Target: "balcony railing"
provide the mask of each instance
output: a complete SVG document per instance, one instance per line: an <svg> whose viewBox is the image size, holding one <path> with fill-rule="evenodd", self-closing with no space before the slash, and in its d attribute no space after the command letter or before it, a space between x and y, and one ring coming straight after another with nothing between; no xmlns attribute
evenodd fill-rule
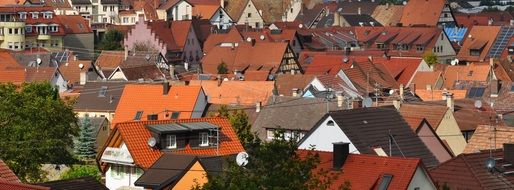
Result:
<svg viewBox="0 0 514 190"><path fill-rule="evenodd" d="M111 147L107 147L103 153L101 159L102 162L114 163L129 164L133 164L134 162L132 157L128 151L129 150L124 149Z"/></svg>

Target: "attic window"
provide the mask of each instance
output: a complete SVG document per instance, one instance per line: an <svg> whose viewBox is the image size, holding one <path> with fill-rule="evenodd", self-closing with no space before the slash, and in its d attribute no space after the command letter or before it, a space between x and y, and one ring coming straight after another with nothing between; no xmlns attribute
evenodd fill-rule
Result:
<svg viewBox="0 0 514 190"><path fill-rule="evenodd" d="M137 111L135 116L134 119L135 120L141 120L141 119L143 112L144 111Z"/></svg>
<svg viewBox="0 0 514 190"><path fill-rule="evenodd" d="M151 114L147 116L147 120L158 120L158 115L156 114Z"/></svg>
<svg viewBox="0 0 514 190"><path fill-rule="evenodd" d="M108 87L106 86L102 86L99 92L98 98L99 97L105 97Z"/></svg>
<svg viewBox="0 0 514 190"><path fill-rule="evenodd" d="M485 89L486 88L480 87L472 87L469 91L467 96L465 97L468 98L479 98L483 96Z"/></svg>
<svg viewBox="0 0 514 190"><path fill-rule="evenodd" d="M335 124L333 120L331 120L327 122L327 126L334 126Z"/></svg>
<svg viewBox="0 0 514 190"><path fill-rule="evenodd" d="M84 25L81 23L79 23L78 26L81 30L82 29L84 28Z"/></svg>
<svg viewBox="0 0 514 190"><path fill-rule="evenodd" d="M390 174L384 174L382 177L382 179L378 188L378 190L387 190L389 185L391 181L393 176Z"/></svg>
<svg viewBox="0 0 514 190"><path fill-rule="evenodd" d="M473 71L469 71L468 76L472 76L473 75Z"/></svg>
<svg viewBox="0 0 514 190"><path fill-rule="evenodd" d="M180 112L173 112L171 116L171 119L178 119L180 115Z"/></svg>

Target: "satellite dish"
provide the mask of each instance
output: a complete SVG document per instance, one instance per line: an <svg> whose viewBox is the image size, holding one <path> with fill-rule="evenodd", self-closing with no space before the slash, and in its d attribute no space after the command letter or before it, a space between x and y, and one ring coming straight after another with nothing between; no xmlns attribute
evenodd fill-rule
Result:
<svg viewBox="0 0 514 190"><path fill-rule="evenodd" d="M247 37L246 41L249 42L253 41L252 40L252 38L251 37Z"/></svg>
<svg viewBox="0 0 514 190"><path fill-rule="evenodd" d="M451 63L452 66L455 66L456 65L456 61L454 60L452 60Z"/></svg>
<svg viewBox="0 0 514 190"><path fill-rule="evenodd" d="M300 29L303 28L303 24L299 24L299 26L298 26Z"/></svg>
<svg viewBox="0 0 514 190"><path fill-rule="evenodd" d="M148 53L145 57L147 61L150 60L151 57Z"/></svg>
<svg viewBox="0 0 514 190"><path fill-rule="evenodd" d="M365 99L364 97L363 103L363 107L371 107L372 105L372 99L370 97L366 97Z"/></svg>
<svg viewBox="0 0 514 190"><path fill-rule="evenodd" d="M79 68L82 69L84 68L84 66L81 62L81 64L79 64ZM68 64L67 62L66 64Z"/></svg>
<svg viewBox="0 0 514 190"><path fill-rule="evenodd" d="M475 108L480 109L482 106L482 101L480 100L476 100L474 104Z"/></svg>
<svg viewBox="0 0 514 190"><path fill-rule="evenodd" d="M349 60L348 57L344 57L343 60L344 63L348 63Z"/></svg>
<svg viewBox="0 0 514 190"><path fill-rule="evenodd" d="M37 57L36 62L39 66L42 62L43 61L39 58L38 59Z"/></svg>
<svg viewBox="0 0 514 190"><path fill-rule="evenodd" d="M237 154L236 158L236 162L238 166L246 166L248 163L248 157L249 157L248 153L245 152L241 152Z"/></svg>
<svg viewBox="0 0 514 190"><path fill-rule="evenodd" d="M265 39L265 36L264 35L260 35L260 39L263 40Z"/></svg>
<svg viewBox="0 0 514 190"><path fill-rule="evenodd" d="M148 145L153 148L155 147L157 142L155 138L154 137L150 137L147 142Z"/></svg>
<svg viewBox="0 0 514 190"><path fill-rule="evenodd" d="M495 166L496 164L494 158L490 157L486 159L485 163L486 167L488 170L492 170Z"/></svg>
<svg viewBox="0 0 514 190"><path fill-rule="evenodd" d="M390 95L393 95L395 91L393 90L395 89L391 89L389 92Z"/></svg>
<svg viewBox="0 0 514 190"><path fill-rule="evenodd" d="M407 3L407 1L403 1L403 5L406 5Z"/></svg>

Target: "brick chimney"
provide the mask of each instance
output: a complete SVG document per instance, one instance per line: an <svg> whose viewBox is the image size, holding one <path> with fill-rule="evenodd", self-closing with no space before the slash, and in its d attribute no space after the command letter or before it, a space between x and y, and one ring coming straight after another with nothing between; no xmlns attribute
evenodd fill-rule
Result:
<svg viewBox="0 0 514 190"><path fill-rule="evenodd" d="M349 143L343 142L335 142L337 143L333 143L333 170L336 171L341 171L341 169L345 162L349 154Z"/></svg>
<svg viewBox="0 0 514 190"><path fill-rule="evenodd" d="M169 82L165 81L167 82L163 82L162 86L163 84L163 95L168 95L170 88Z"/></svg>

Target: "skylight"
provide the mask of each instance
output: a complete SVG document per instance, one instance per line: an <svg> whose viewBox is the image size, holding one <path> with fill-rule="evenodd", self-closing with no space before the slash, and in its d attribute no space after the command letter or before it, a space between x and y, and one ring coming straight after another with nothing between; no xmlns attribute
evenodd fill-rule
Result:
<svg viewBox="0 0 514 190"><path fill-rule="evenodd" d="M99 92L98 98L99 97L105 97L108 87L106 86L102 86Z"/></svg>
<svg viewBox="0 0 514 190"><path fill-rule="evenodd" d="M134 119L135 120L141 120L142 114L143 116L143 111L137 111L135 116Z"/></svg>
<svg viewBox="0 0 514 190"><path fill-rule="evenodd" d="M392 176L393 177L391 174L384 174L382 177L382 179L378 188L378 190L387 190L389 185L392 180Z"/></svg>

